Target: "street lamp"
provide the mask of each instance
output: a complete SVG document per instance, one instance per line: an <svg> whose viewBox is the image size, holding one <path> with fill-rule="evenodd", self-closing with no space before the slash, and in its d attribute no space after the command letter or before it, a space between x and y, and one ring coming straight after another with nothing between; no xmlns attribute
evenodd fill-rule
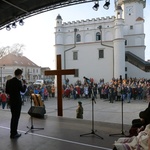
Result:
<svg viewBox="0 0 150 150"><path fill-rule="evenodd" d="M1 90L3 87L3 80L2 77L3 79L2 74L2 70L3 70L5 65L4 65L0 67L1 69Z"/></svg>

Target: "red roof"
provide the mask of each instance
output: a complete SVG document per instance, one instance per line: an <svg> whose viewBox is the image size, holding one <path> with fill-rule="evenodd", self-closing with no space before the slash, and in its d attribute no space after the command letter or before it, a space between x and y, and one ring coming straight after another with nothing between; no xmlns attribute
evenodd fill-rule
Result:
<svg viewBox="0 0 150 150"><path fill-rule="evenodd" d="M9 66L19 66L34 67L40 67L26 57L24 56L13 54L11 53L5 56L0 59L0 66L4 66L2 65Z"/></svg>

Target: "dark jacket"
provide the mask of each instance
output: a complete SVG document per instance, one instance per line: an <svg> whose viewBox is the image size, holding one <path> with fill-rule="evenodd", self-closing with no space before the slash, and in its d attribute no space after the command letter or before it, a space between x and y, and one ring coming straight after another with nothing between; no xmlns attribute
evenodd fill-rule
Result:
<svg viewBox="0 0 150 150"><path fill-rule="evenodd" d="M24 92L23 93L25 92L27 87L25 86L27 85L22 85L22 82L18 79L15 77L11 79L6 82L6 93L9 95L10 99L10 105L16 104L14 105L19 104L21 104L22 103L21 96L20 92Z"/></svg>

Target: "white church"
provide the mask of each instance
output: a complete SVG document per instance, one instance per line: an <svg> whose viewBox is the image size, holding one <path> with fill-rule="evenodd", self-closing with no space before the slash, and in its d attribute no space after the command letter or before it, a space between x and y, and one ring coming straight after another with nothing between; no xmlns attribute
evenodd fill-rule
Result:
<svg viewBox="0 0 150 150"><path fill-rule="evenodd" d="M56 19L55 36L55 49L56 55L61 55L62 69L77 69L77 73L74 75L69 75L63 76L63 80L64 79L68 78L72 84L78 80L82 80L84 76L88 78L93 78L95 82L99 82L100 79L104 79L104 82L109 82L113 78L120 78L120 74L124 78L136 77L137 78L150 78L150 62L145 61L145 42L144 23L144 19L143 10L146 6L146 0L117 0L116 3L115 12L114 16L110 17L106 17L75 21L71 22L63 22L61 15L58 15Z"/></svg>

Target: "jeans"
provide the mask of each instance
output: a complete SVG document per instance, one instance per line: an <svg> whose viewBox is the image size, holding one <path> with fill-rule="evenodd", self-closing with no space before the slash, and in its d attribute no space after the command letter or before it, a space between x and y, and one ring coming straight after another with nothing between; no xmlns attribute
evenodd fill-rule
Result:
<svg viewBox="0 0 150 150"><path fill-rule="evenodd" d="M127 99L129 103L131 99L131 93L127 93Z"/></svg>

